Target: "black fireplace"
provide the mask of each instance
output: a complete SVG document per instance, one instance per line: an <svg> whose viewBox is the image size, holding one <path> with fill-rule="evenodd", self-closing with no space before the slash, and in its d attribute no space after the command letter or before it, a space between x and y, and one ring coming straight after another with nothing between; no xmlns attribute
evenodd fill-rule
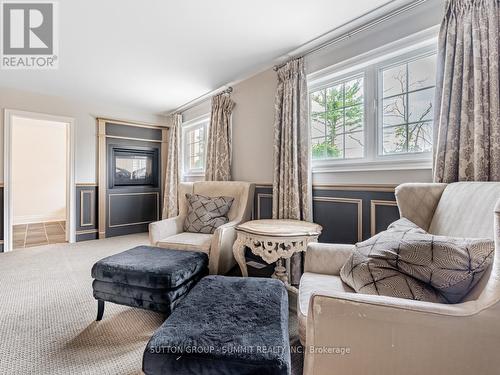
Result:
<svg viewBox="0 0 500 375"><path fill-rule="evenodd" d="M112 147L111 151L110 170L112 173L110 180L110 188L124 186L138 186L159 187L159 153L157 148L131 147Z"/></svg>

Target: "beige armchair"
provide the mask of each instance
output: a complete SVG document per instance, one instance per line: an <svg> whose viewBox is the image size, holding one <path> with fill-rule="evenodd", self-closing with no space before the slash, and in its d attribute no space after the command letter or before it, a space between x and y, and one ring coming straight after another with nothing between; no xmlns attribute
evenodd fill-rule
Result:
<svg viewBox="0 0 500 375"><path fill-rule="evenodd" d="M356 294L340 280L339 271L353 250L353 245L311 244L306 252L305 271L300 283L298 308L300 339L306 344L304 374L309 375L349 374L392 375L498 374L500 370L500 217L500 183L488 182L462 182L449 184L403 184L396 188L396 197L401 216L408 218L433 234L466 237L494 238L496 247L494 262L490 269L464 300L458 304L448 305L371 295ZM337 354L324 354L327 348L337 348Z"/></svg>
<svg viewBox="0 0 500 375"><path fill-rule="evenodd" d="M191 250L205 252L209 257L209 270L211 274L226 274L236 263L231 250L236 237L235 226L249 220L251 216L255 185L250 183L233 181L229 182L210 182L180 183L179 188L179 215L174 217L149 224L149 233L151 245L177 250ZM217 228L214 234L210 234L183 232L183 225L187 212L186 193L197 194L208 196L226 196L233 197L234 201L228 214L229 222Z"/></svg>

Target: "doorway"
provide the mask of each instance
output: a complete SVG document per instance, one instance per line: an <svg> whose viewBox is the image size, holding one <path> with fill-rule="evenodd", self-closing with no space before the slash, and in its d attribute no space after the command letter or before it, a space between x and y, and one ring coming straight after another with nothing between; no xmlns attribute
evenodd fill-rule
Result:
<svg viewBox="0 0 500 375"><path fill-rule="evenodd" d="M20 111L5 110L4 157L4 251L65 242L74 242L75 235L74 230L74 130L73 119L64 117Z"/></svg>

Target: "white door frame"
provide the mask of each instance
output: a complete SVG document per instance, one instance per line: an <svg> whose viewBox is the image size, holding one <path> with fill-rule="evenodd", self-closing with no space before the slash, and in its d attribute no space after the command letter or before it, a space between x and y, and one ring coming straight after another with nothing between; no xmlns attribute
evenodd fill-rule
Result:
<svg viewBox="0 0 500 375"><path fill-rule="evenodd" d="M12 198L12 136L13 118L17 117L58 122L67 124L67 166L66 207L66 240L71 243L75 242L76 238L75 212L76 208L75 195L75 122L74 118L39 113L15 110L5 109L4 118L4 252L12 251L12 227L13 221Z"/></svg>

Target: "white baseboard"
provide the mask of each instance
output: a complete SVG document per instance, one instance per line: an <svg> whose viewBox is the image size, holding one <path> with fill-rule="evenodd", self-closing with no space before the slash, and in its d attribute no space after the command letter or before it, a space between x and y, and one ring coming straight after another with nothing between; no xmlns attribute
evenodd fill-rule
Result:
<svg viewBox="0 0 500 375"><path fill-rule="evenodd" d="M47 222L64 221L66 220L65 216L57 215L27 215L25 216L18 216L13 218L13 225L16 225L29 224Z"/></svg>

